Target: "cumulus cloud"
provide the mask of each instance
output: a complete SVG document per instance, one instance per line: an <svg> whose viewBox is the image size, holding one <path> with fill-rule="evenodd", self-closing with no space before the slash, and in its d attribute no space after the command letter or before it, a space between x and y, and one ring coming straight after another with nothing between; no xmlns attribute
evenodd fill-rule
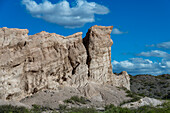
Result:
<svg viewBox="0 0 170 113"><path fill-rule="evenodd" d="M24 4L25 5L27 10L30 12L33 17L40 18L52 23L53 23L69 28L75 28L82 27L84 24L94 22L95 20L95 14L104 15L102 14L107 14L109 13L109 9L106 7L102 5L98 4L94 2L88 2L85 0L76 0L76 5L72 7L70 7L70 5L68 1L67 0L63 0L55 4L52 4L50 1L46 0L42 3L38 4L33 0L22 0L22 4Z"/></svg>
<svg viewBox="0 0 170 113"><path fill-rule="evenodd" d="M167 52L159 50L150 50L152 51L142 52L140 53L135 56L148 57L160 57L161 59L160 63L159 61L155 62L148 59L138 58L131 58L127 60L118 62L114 60L112 63L113 67L113 72L117 72L118 73L122 71L126 71L130 74L134 75L141 74L150 74L154 75L165 74L170 73L170 54ZM145 45L148 47L156 47L160 48L169 49L170 43L170 42L164 42L159 44Z"/></svg>
<svg viewBox="0 0 170 113"><path fill-rule="evenodd" d="M165 42L155 45L159 48L168 49L170 49L170 41L169 42Z"/></svg>
<svg viewBox="0 0 170 113"><path fill-rule="evenodd" d="M166 52L158 50L151 50L153 51L143 52L142 52L136 55L139 56L152 57L156 57L169 58L170 60L170 54L169 54Z"/></svg>
<svg viewBox="0 0 170 113"><path fill-rule="evenodd" d="M125 61L121 61L119 62L114 60L112 63L113 67L113 72L117 72L118 73L122 71L126 71L130 74L134 75L141 74L149 74L156 75L161 74L170 73L170 61L164 59L163 58L161 62L154 62L148 59L138 58L132 58L130 59Z"/></svg>
<svg viewBox="0 0 170 113"><path fill-rule="evenodd" d="M114 28L112 32L112 34L124 34L129 32L123 32L118 29L119 28Z"/></svg>
<svg viewBox="0 0 170 113"><path fill-rule="evenodd" d="M146 45L146 47L155 47L165 49L170 49L170 41L166 42L163 42L158 44Z"/></svg>

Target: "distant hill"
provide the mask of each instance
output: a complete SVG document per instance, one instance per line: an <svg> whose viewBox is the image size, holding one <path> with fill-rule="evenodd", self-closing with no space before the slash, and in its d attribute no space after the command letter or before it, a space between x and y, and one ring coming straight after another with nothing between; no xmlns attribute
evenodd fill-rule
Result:
<svg viewBox="0 0 170 113"><path fill-rule="evenodd" d="M155 76L151 75L142 75L130 76L131 78L130 82L131 84L131 91L138 94L142 94L146 96L160 99L170 99L170 74L164 74L162 75Z"/></svg>

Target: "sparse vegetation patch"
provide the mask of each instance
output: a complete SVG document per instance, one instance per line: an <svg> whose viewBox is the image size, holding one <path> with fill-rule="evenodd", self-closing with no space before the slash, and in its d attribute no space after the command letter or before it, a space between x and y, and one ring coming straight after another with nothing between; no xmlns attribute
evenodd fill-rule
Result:
<svg viewBox="0 0 170 113"><path fill-rule="evenodd" d="M78 103L85 104L88 102L90 102L87 98L80 96L82 97L77 96L73 96L69 99L64 100L64 103L70 103L74 104Z"/></svg>

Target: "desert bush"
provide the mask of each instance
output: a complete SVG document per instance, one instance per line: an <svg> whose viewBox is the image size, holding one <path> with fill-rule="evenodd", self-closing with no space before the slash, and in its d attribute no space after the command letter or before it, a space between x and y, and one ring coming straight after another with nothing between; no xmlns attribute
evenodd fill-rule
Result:
<svg viewBox="0 0 170 113"><path fill-rule="evenodd" d="M169 84L167 84L163 86L163 88L167 88L170 87Z"/></svg>
<svg viewBox="0 0 170 113"><path fill-rule="evenodd" d="M61 113L66 111L67 109L67 105L59 104L59 112Z"/></svg>
<svg viewBox="0 0 170 113"><path fill-rule="evenodd" d="M166 84L166 82L165 81L161 81L158 83L162 84Z"/></svg>
<svg viewBox="0 0 170 113"><path fill-rule="evenodd" d="M134 113L170 113L170 102L165 102L165 103L159 106L154 107L152 106L144 106L140 107L134 111L136 112Z"/></svg>
<svg viewBox="0 0 170 113"><path fill-rule="evenodd" d="M150 88L155 88L155 86L153 85L151 85Z"/></svg>
<svg viewBox="0 0 170 113"><path fill-rule="evenodd" d="M0 113L31 113L29 110L24 107L20 107L8 105L4 105L0 106Z"/></svg>
<svg viewBox="0 0 170 113"><path fill-rule="evenodd" d="M118 107L113 106L115 105L109 105L105 107L105 112L103 113L170 113L170 101L168 102L166 102L163 104L155 107L151 106L144 106L140 107L137 109L133 109Z"/></svg>
<svg viewBox="0 0 170 113"><path fill-rule="evenodd" d="M80 96L82 97L76 96L74 96L69 99L64 100L65 103L70 103L74 104L77 103L86 104L89 100L84 97Z"/></svg>
<svg viewBox="0 0 170 113"><path fill-rule="evenodd" d="M71 108L69 109L68 109L67 113L99 113L95 110L97 109L91 108Z"/></svg>
<svg viewBox="0 0 170 113"><path fill-rule="evenodd" d="M105 108L105 112L103 113L136 113L132 110L127 108L115 107L115 106L111 104L111 105L106 106Z"/></svg>
<svg viewBox="0 0 170 113"><path fill-rule="evenodd" d="M170 113L170 101L168 101L163 104L155 107L151 106L144 106L140 107L137 109L131 109L127 108L117 107L111 104L112 105L107 105L104 112L100 112L93 108L67 108L67 106L63 105L59 105L59 110L60 108L59 112L62 113ZM48 109L46 108L42 108L42 106L37 105L33 105L33 109L29 110L23 107L19 107L8 105L2 105L4 106L0 106L0 113L42 113L43 111L43 109ZM52 110L52 113L58 113L54 110Z"/></svg>
<svg viewBox="0 0 170 113"><path fill-rule="evenodd" d="M31 113L42 113L44 111L48 111L49 110L53 111L53 109L51 108L38 105L34 105L36 104L32 105L33 108L31 109Z"/></svg>
<svg viewBox="0 0 170 113"><path fill-rule="evenodd" d="M120 102L120 106L126 103L133 102L135 102L141 99L141 97L144 97L144 94L138 94L134 93L127 89L123 87L119 87L119 89L121 89L126 90L124 91L128 94L125 96L130 97L131 97L131 99L126 101L123 101L121 104Z"/></svg>
<svg viewBox="0 0 170 113"><path fill-rule="evenodd" d="M141 97L135 93L132 92L128 90L126 91L127 95L125 96L133 98L127 102L133 102L137 101L141 99Z"/></svg>
<svg viewBox="0 0 170 113"><path fill-rule="evenodd" d="M161 93L159 92L155 92L154 94L159 97L161 96Z"/></svg>

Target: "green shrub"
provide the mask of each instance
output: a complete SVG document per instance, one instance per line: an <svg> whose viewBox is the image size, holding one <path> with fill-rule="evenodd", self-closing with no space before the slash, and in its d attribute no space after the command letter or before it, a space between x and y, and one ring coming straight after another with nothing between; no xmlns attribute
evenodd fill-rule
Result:
<svg viewBox="0 0 170 113"><path fill-rule="evenodd" d="M169 86L169 84L167 84L162 87L164 88L168 88Z"/></svg>
<svg viewBox="0 0 170 113"><path fill-rule="evenodd" d="M66 110L67 109L67 105L59 104L59 110L62 111Z"/></svg>
<svg viewBox="0 0 170 113"><path fill-rule="evenodd" d="M137 109L130 109L126 108L116 107L113 105L109 105L105 107L105 112L103 113L170 113L170 101L168 102L167 102L159 106L154 107L150 106L144 106L140 107Z"/></svg>
<svg viewBox="0 0 170 113"><path fill-rule="evenodd" d="M155 92L154 94L159 97L161 96L161 93L159 92Z"/></svg>
<svg viewBox="0 0 170 113"><path fill-rule="evenodd" d="M141 97L145 97L144 96L142 93L141 95L134 93L127 89L123 87L118 89L122 89L126 91L125 92L128 94L125 96L130 97L131 97L131 100L125 101L120 104L120 106L126 103L133 102L135 102L141 99Z"/></svg>
<svg viewBox="0 0 170 113"><path fill-rule="evenodd" d="M150 87L149 91L151 92L152 90Z"/></svg>
<svg viewBox="0 0 170 113"><path fill-rule="evenodd" d="M66 103L70 103L74 104L77 103L86 104L89 100L84 97L80 96L82 97L76 96L74 96L69 99L63 101Z"/></svg>
<svg viewBox="0 0 170 113"><path fill-rule="evenodd" d="M33 109L32 108L32 112L37 113L41 113L41 106L37 105L33 104L35 105L32 105Z"/></svg>
<svg viewBox="0 0 170 113"><path fill-rule="evenodd" d="M158 83L162 84L166 84L166 82L165 81L161 81Z"/></svg>
<svg viewBox="0 0 170 113"><path fill-rule="evenodd" d="M155 88L155 86L153 85L151 85L150 88Z"/></svg>
<svg viewBox="0 0 170 113"><path fill-rule="evenodd" d="M65 105L59 105L60 110L58 111L61 113L170 113L170 101L168 101L163 104L156 107L148 106L144 106L140 107L137 109L132 109L117 107L111 104L112 105L107 105L104 112L99 112L97 111L93 108L67 108L67 106ZM2 105L4 106L0 106L0 113L42 113L43 109L51 109L49 108L44 107L37 105L33 105L33 109L29 110L23 107L19 107L8 105ZM54 110L53 113L55 112Z"/></svg>
<svg viewBox="0 0 170 113"><path fill-rule="evenodd" d="M33 109L32 107L31 112L36 113L40 113L44 111L50 110L54 110L52 108L40 106L41 105L34 105L36 104L32 105Z"/></svg>
<svg viewBox="0 0 170 113"><path fill-rule="evenodd" d="M140 107L134 111L137 113L170 113L170 103L168 102L166 103L165 103L162 105L156 107L148 106L144 106Z"/></svg>
<svg viewBox="0 0 170 113"><path fill-rule="evenodd" d="M72 108L68 109L69 110L65 113L99 113L93 108Z"/></svg>
<svg viewBox="0 0 170 113"><path fill-rule="evenodd" d="M31 113L29 110L24 107L19 107L8 105L4 105L0 106L0 113Z"/></svg>
<svg viewBox="0 0 170 113"><path fill-rule="evenodd" d="M129 97L133 98L127 102L134 102L140 100L142 98L140 96L128 90L126 91L127 95L125 96Z"/></svg>
<svg viewBox="0 0 170 113"><path fill-rule="evenodd" d="M132 110L127 108L115 107L115 106L111 104L111 105L106 106L105 108L105 112L103 113L136 113Z"/></svg>

